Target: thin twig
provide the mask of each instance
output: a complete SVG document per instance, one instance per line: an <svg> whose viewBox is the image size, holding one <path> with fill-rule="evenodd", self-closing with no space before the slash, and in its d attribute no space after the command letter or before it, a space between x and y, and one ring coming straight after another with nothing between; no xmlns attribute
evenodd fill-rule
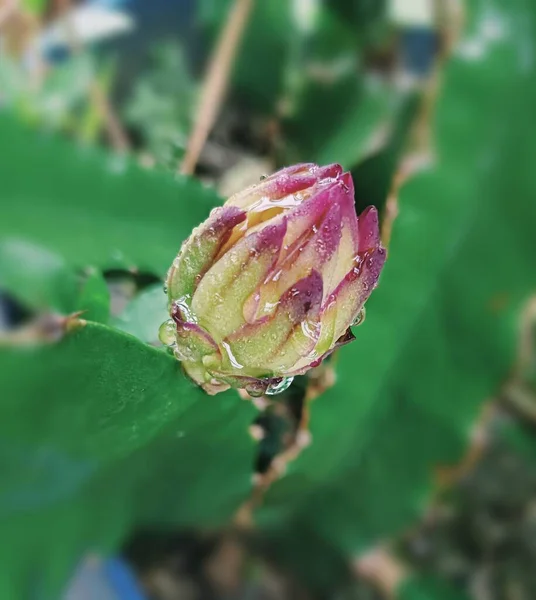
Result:
<svg viewBox="0 0 536 600"><path fill-rule="evenodd" d="M312 442L311 433L309 429L310 413L310 403L335 384L335 372L333 368L333 363L324 364L309 372L309 381L303 401L303 406L299 422L292 441L285 449L274 457L267 471L262 474L257 474L254 478L252 491L249 497L239 508L234 518L234 524L238 527L246 530L253 527L253 512L262 504L265 495L272 485L284 475L289 464L297 459L301 454ZM249 430L255 440L262 439L262 435L256 427Z"/></svg>
<svg viewBox="0 0 536 600"><path fill-rule="evenodd" d="M445 64L453 53L456 43L461 36L463 29L463 12L461 3L457 0L435 0L434 7L438 24L438 30L443 40L442 48L435 60L435 64L427 82L424 87L423 98L414 121L411 126L406 149L400 161L392 181L386 205L385 216L383 220L381 235L383 244L388 247L391 237L393 226L399 212L398 200L400 191L405 183L422 170L432 164L435 158L433 152L432 135L433 117L440 89L441 79Z"/></svg>
<svg viewBox="0 0 536 600"><path fill-rule="evenodd" d="M192 132L188 142L185 155L180 169L182 173L187 174L193 173L206 140L214 124L226 91L232 67L254 0L235 0L233 7L230 11L225 25L211 57L201 94L200 103Z"/></svg>

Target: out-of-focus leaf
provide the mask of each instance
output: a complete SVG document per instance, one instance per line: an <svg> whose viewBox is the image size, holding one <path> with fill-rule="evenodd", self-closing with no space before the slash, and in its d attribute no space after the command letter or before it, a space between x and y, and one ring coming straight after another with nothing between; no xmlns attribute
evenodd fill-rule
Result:
<svg viewBox="0 0 536 600"><path fill-rule="evenodd" d="M367 156L384 146L391 135L400 102L400 98L393 94L393 90L378 82L367 82L358 102L350 106L333 136L328 138L314 159L319 164L339 163L346 169L351 169Z"/></svg>
<svg viewBox="0 0 536 600"><path fill-rule="evenodd" d="M95 74L95 66L93 58L90 54L82 53L50 69L41 81L37 81L25 63L18 62L6 55L0 55L0 97L3 105L11 108L19 118L26 122L54 130L71 128L76 125L79 112L85 105L89 96L89 89Z"/></svg>
<svg viewBox="0 0 536 600"><path fill-rule="evenodd" d="M0 289L7 291L16 299L27 307L35 310L52 309L63 313L67 313L73 310L77 291L77 277L63 257L41 246L21 237L12 237L1 235L0 240Z"/></svg>
<svg viewBox="0 0 536 600"><path fill-rule="evenodd" d="M175 44L167 44L157 48L152 59L151 69L138 80L125 110L125 116L128 123L140 132L147 150L154 158L157 164L175 170L185 149L197 95L197 87L188 71L181 47Z"/></svg>
<svg viewBox="0 0 536 600"><path fill-rule="evenodd" d="M421 94L417 92L398 98L395 118L391 121L392 127L385 145L377 152L366 157L352 169L352 174L355 188L356 206L359 213L366 207L372 204L382 211L392 185L393 179L400 164L400 159L407 147L408 141L408 135L414 122L422 100Z"/></svg>
<svg viewBox="0 0 536 600"><path fill-rule="evenodd" d="M340 124L348 112L356 110L362 90L362 85L357 41L350 27L324 6L315 19L314 27L301 37L294 41L292 60L289 64L286 80L285 99L285 112L282 125L285 138L282 162L298 162L320 156L327 140L336 135Z"/></svg>
<svg viewBox="0 0 536 600"><path fill-rule="evenodd" d="M121 314L113 320L113 326L133 335L146 342L150 343L154 343L158 342L158 333L160 325L169 318L169 314L167 310L167 297L163 290L163 284L159 283L152 286L142 291L129 303Z"/></svg>
<svg viewBox="0 0 536 600"><path fill-rule="evenodd" d="M107 323L110 311L110 293L105 280L101 272L94 268L87 268L76 305L76 309L83 312L82 319L89 320L101 323Z"/></svg>
<svg viewBox="0 0 536 600"><path fill-rule="evenodd" d="M338 15L340 19L348 23L355 32L363 45L369 43L378 36L382 34L386 26L387 16L388 0L355 0L351 1L345 0L326 0L326 6L336 14Z"/></svg>
<svg viewBox="0 0 536 600"><path fill-rule="evenodd" d="M268 2L255 2L233 68L231 89L239 101L265 114L273 114L279 96L282 91L293 42L300 33L292 13L293 8L292 3L287 0L272 0ZM199 4L199 20L214 44L226 19L232 4L231 0L202 0Z"/></svg>
<svg viewBox="0 0 536 600"><path fill-rule="evenodd" d="M79 268L91 265L101 269L127 269L135 267L140 271L164 276L181 243L219 200L217 194L191 178L143 170L126 157L108 155L95 148L79 147L52 137L23 129L4 114L0 119L0 138L10 142L0 146L0 161L3 167L0 194L3 209L0 224L0 238L14 237L27 244L37 244L60 256L72 267Z"/></svg>
<svg viewBox="0 0 536 600"><path fill-rule="evenodd" d="M23 8L34 14L41 15L45 9L47 4L47 0L22 0L22 4Z"/></svg>
<svg viewBox="0 0 536 600"><path fill-rule="evenodd" d="M296 40L293 58L288 70L283 129L285 140L282 159L283 163L315 160L319 163L339 162L346 168L352 168L365 157L386 145L395 126L403 96L391 83L386 83L377 75L365 74L363 41L353 25L326 4L320 6L314 25L301 39Z"/></svg>
<svg viewBox="0 0 536 600"><path fill-rule="evenodd" d="M470 600L470 597L462 590L450 585L439 579L431 577L410 577L402 583L397 591L395 596L397 600Z"/></svg>
<svg viewBox="0 0 536 600"><path fill-rule="evenodd" d="M45 587L45 598L58 598L58 588L65 584L68 573L84 552L111 552L134 527L216 525L228 519L247 495L250 488L253 443L247 431L255 410L232 393L208 397L184 376L177 360L126 335L98 324L89 323L66 334L60 342L46 346L0 349L0 386L2 393L0 428L0 458L2 477L0 484L0 521L4 541L0 555L3 567L0 577L0 589L12 589L12 598L22 598L29 582Z"/></svg>
<svg viewBox="0 0 536 600"><path fill-rule="evenodd" d="M75 126L78 139L84 143L89 144L93 144L97 142L101 131L105 124L104 113L94 100L94 94L88 94L89 101L79 118ZM109 62L99 69L99 72L94 75L95 82L105 96L109 96L115 73L115 63Z"/></svg>
<svg viewBox="0 0 536 600"><path fill-rule="evenodd" d="M286 475L271 489L259 517L265 525L284 516L308 523L333 543L354 552L383 536L395 533L420 513L434 483L434 468L460 460L465 448L469 431L483 401L494 392L507 373L513 358L519 310L536 284L534 267L536 216L534 205L536 140L526 125L533 122L536 99L535 68L536 6L524 1L475 0L467 3L470 18L466 34L447 67L434 122L437 164L404 186L386 267L378 290L372 296L365 323L356 333L357 340L339 352L336 384L313 403L311 414L312 445L290 464Z"/></svg>

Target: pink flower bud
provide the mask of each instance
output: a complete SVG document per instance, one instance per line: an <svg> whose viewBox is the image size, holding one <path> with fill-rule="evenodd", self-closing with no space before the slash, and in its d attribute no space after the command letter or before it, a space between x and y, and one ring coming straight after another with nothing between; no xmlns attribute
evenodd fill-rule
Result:
<svg viewBox="0 0 536 600"><path fill-rule="evenodd" d="M208 219L195 229L183 245L168 274L167 283L171 321L164 324L162 339L173 347L188 374L210 394L230 387L245 388L252 396L281 390L289 379L317 365L337 347L354 339L350 327L362 313L365 302L376 284L387 255L380 242L377 210L370 206L357 218L351 176L336 165L322 167L312 164L300 164L280 171L228 199L224 206L214 209Z"/></svg>

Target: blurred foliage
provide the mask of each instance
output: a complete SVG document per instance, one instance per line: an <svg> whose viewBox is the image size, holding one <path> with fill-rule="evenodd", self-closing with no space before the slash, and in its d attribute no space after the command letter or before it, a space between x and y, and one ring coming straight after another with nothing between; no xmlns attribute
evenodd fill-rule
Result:
<svg viewBox="0 0 536 600"><path fill-rule="evenodd" d="M196 85L188 71L181 48L178 44L170 43L154 50L151 69L140 77L135 84L132 96L125 107L126 122L132 126L141 136L144 149L153 157L157 164L175 169L183 154L191 124L197 94Z"/></svg>
<svg viewBox="0 0 536 600"><path fill-rule="evenodd" d="M1 521L6 543L0 553L3 566L0 589L11 591L4 598L22 597L14 591L33 578L43 584L45 597L55 597L70 569L89 547L105 551L118 544L136 523L162 527L194 525L211 526L225 523L249 489L254 448L246 430L253 417L253 408L230 394L210 400L180 373L179 364L172 358L104 325L88 324L71 330L59 343L37 347L0 350L0 384L4 391L0 432L2 443L2 472Z"/></svg>
<svg viewBox="0 0 536 600"><path fill-rule="evenodd" d="M250 496L253 471L268 472L278 454L290 447L306 413L305 394L319 382L301 377L273 406L261 413L231 392L210 399L184 377L177 362L157 343L157 328L167 315L161 281L181 242L221 199L195 178L141 168L131 158L98 149L104 122L102 111L88 99L93 82L113 91L113 69L97 66L92 55L82 53L45 70L42 80L29 77L28 69L4 55L0 56L1 146L0 289L25 317L25 330L0 331L1 447L0 519L4 536L0 598L21 598L35 580L44 598L56 596L76 561L87 551L113 552L135 528L188 526L200 530L226 524ZM529 134L536 100L535 72L536 8L524 0L472 0L468 2L467 28L442 74L442 84L431 127L433 145L427 167L402 188L386 269L355 342L342 350L328 368L337 377L309 407L312 441L271 487L254 516L260 527L263 552L291 572L315 597L327 597L350 582L348 557L400 532L419 519L437 483L438 469L459 462L484 401L496 393L513 364L519 314L536 286L534 269L536 216L532 195L536 180L531 162L536 146ZM422 85L399 65L400 43L384 2L334 0L306 3L275 0L256 3L231 76L230 91L220 124L235 133L225 115L235 113L250 136L233 136L242 154L253 153L253 129L272 164L300 161L339 162L354 173L358 209L372 202L382 207L406 152L414 149L413 125L424 122ZM519 425L500 429L501 444L525 462L509 475L501 472L502 458L484 459L474 478L475 496L460 490L449 498L460 520L450 532L479 531L473 553L493 552L498 590L514 578L532 591L532 476L527 475L534 458L532 429ZM156 48L152 64L140 75L119 114L124 115L135 152L174 173L190 131L200 83L182 42ZM194 24L206 45L205 64L231 5L231 0L201 0ZM420 558L410 549L404 551L415 567L452 581L466 583L476 561L467 559L461 575ZM496 541L497 512L510 520ZM256 446L247 429L253 423L263 432ZM374 597L359 584L347 597ZM124 298L115 279L127 282ZM58 130L76 139L57 139ZM222 174L207 170L215 183ZM509 563L510 550L520 562Z"/></svg>
<svg viewBox="0 0 536 600"><path fill-rule="evenodd" d="M269 2L254 2L253 12L240 47L240 51L233 68L232 81L232 93L238 102L268 114L273 114L284 84L286 69L296 35L300 35L293 14L293 3L286 0L273 0ZM201 0L198 17L200 25L211 45L214 44L232 4L232 0Z"/></svg>
<svg viewBox="0 0 536 600"><path fill-rule="evenodd" d="M9 57L5 52L0 57L0 106L11 108L27 124L43 126L52 130L64 130L79 136L85 141L95 141L102 122L90 98L90 84L100 77L102 84L109 82L110 67L102 68L98 77L94 58L88 53L83 53L63 62L45 74L39 73L39 69L33 70Z"/></svg>
<svg viewBox="0 0 536 600"><path fill-rule="evenodd" d="M25 9L32 13L41 14L45 9L47 4L46 0L22 0L22 4Z"/></svg>
<svg viewBox="0 0 536 600"><path fill-rule="evenodd" d="M0 259L6 244L10 249L8 258L11 263L17 259L16 253L23 253L27 244L36 244L59 256L74 270L89 265L104 269L134 269L163 277L169 265L169 257L177 252L182 241L219 201L216 193L192 179L147 171L140 168L128 157L103 154L99 149L74 146L67 142L22 127L4 116L0 116L0 139L10 139L10 145L2 147L3 158L9 166L2 175L2 193L11 200L5 207L0 226ZM32 269L26 260L21 269ZM8 289L16 294L26 288ZM26 286L35 285L30 276ZM49 157L43 169L43 156Z"/></svg>
<svg viewBox="0 0 536 600"><path fill-rule="evenodd" d="M521 58L521 48L528 48L536 34L535 11L521 0L506 7L494 0L472 2L469 26L457 52L445 68L443 90L434 121L437 161L402 188L400 209L381 286L369 301L367 320L354 343L341 353L337 365L337 382L311 409L312 446L290 465L285 476L271 488L260 516L267 527L286 518L305 524L350 552L359 551L418 517L434 484L436 468L460 461L467 443L467 436L485 398L492 394L507 374L514 359L516 319L536 284L533 267L535 216L531 191L536 183L530 161L535 148L525 129L536 95L532 69ZM488 35L490 17L501 35ZM501 231L501 252L497 247L492 231ZM516 152L523 139L523 153ZM474 45L482 51L475 57Z"/></svg>
<svg viewBox="0 0 536 600"><path fill-rule="evenodd" d="M495 600L508 597L513 592L520 598L532 598L536 593L536 577L531 567L536 557L534 537L536 523L534 509L536 498L536 480L533 466L536 455L536 441L533 428L501 410L495 412L490 424L490 439L475 469L466 475L455 489L444 496L430 518L417 530L407 535L401 542L401 553L414 567L425 573L469 589L480 590L479 597Z"/></svg>

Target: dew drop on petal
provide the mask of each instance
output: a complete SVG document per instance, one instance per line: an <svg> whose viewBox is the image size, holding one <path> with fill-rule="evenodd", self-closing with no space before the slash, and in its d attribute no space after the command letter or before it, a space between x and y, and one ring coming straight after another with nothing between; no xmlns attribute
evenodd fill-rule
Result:
<svg viewBox="0 0 536 600"><path fill-rule="evenodd" d="M257 384L248 384L244 387L246 391L251 397L256 398L260 397L264 395L264 389L260 386Z"/></svg>
<svg viewBox="0 0 536 600"><path fill-rule="evenodd" d="M283 392L289 388L293 381L294 377L285 377L276 383L270 384L266 390L266 395L275 395L279 394Z"/></svg>
<svg viewBox="0 0 536 600"><path fill-rule="evenodd" d="M170 346L174 346L176 343L176 326L173 319L169 319L162 324L159 329L159 338L161 342L165 345Z"/></svg>
<svg viewBox="0 0 536 600"><path fill-rule="evenodd" d="M241 363L240 364L234 355L230 346L227 342L222 342L221 344L227 354L228 357L230 362L234 368L239 369L243 369L244 367Z"/></svg>
<svg viewBox="0 0 536 600"><path fill-rule="evenodd" d="M365 307L362 307L351 324L351 326L357 326L361 325L364 321L366 316L366 311Z"/></svg>

